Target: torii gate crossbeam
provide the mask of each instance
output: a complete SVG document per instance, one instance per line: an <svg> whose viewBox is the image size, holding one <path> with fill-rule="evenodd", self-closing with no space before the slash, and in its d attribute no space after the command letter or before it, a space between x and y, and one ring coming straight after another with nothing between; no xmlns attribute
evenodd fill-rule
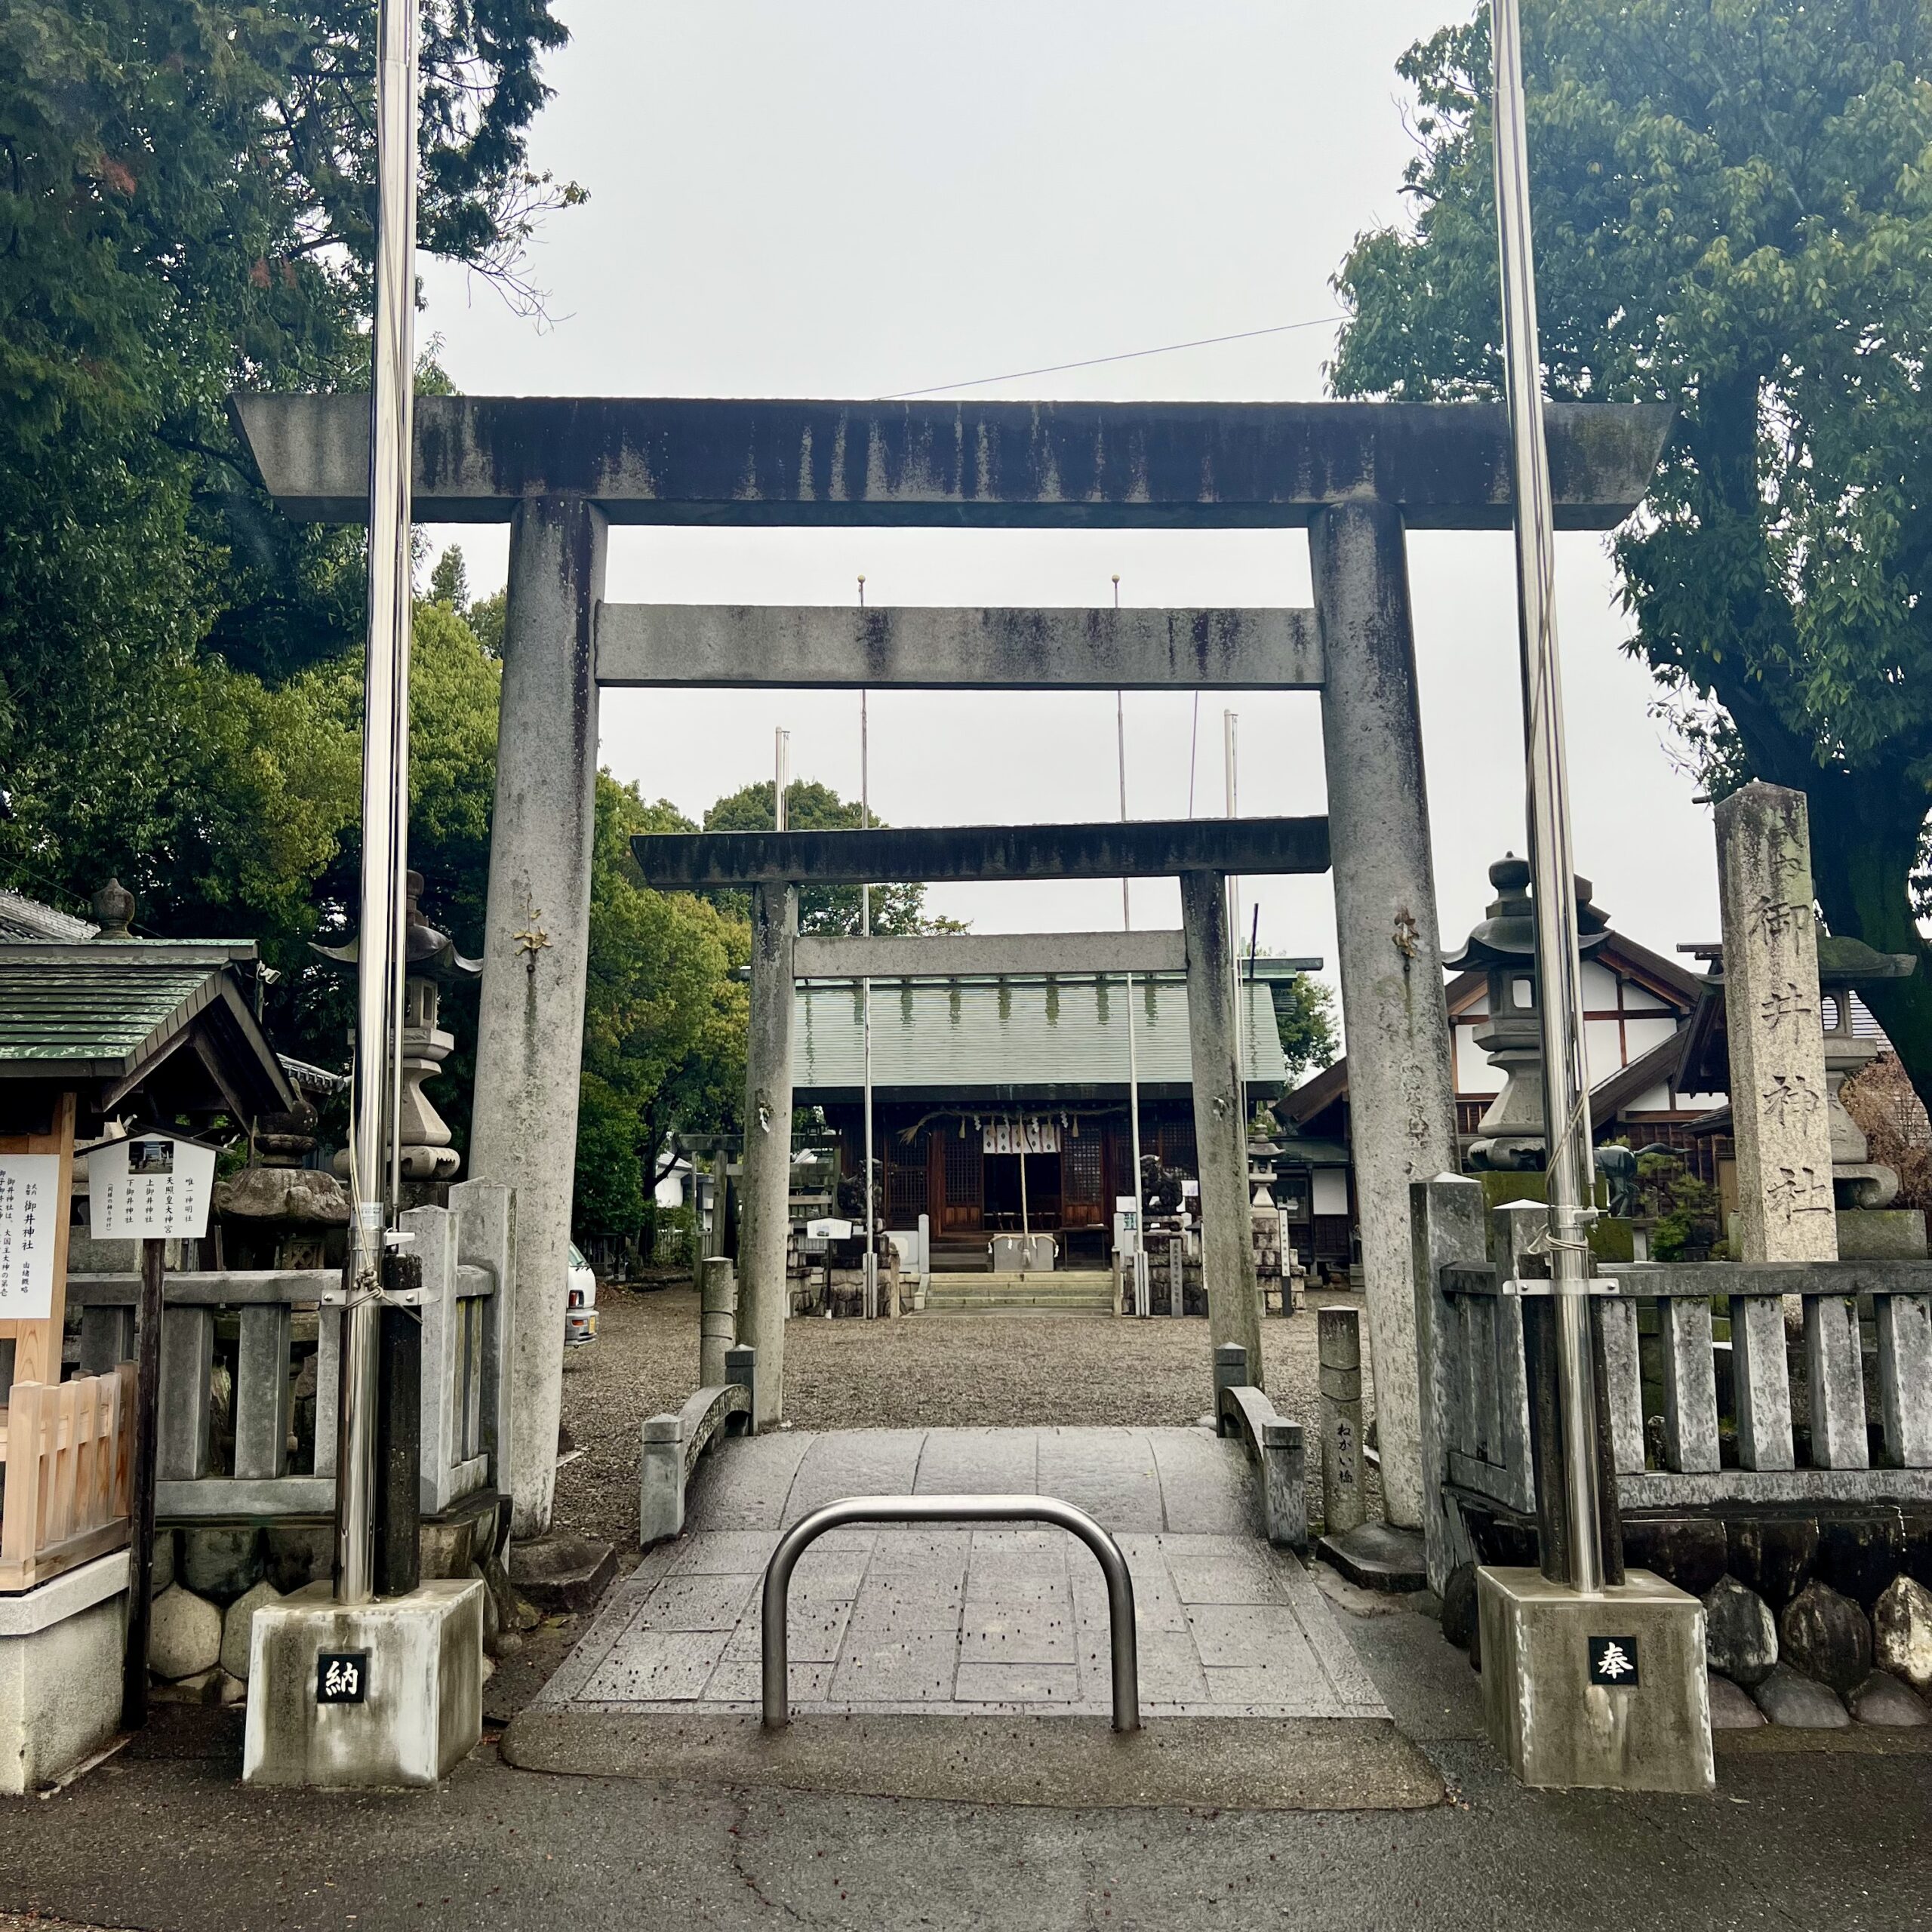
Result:
<svg viewBox="0 0 1932 1932"><path fill-rule="evenodd" d="M1303 650L1294 688L1320 687L1358 1184L1387 1515L1413 1526L1423 1509L1408 1186L1455 1164L1454 1118L1406 569L1407 528L1508 529L1513 514L1507 412L1496 405L828 401L448 397L417 401L414 495L421 521L510 524L509 576L472 1155L472 1172L517 1190L518 1295L509 1481L518 1535L548 1526L561 1391L561 1345L586 969L606 530L609 525L1062 528L1307 528L1319 668ZM238 396L234 411L266 485L291 516L355 524L367 516L368 410L357 395ZM1556 403L1546 410L1557 527L1608 530L1641 501L1670 420L1663 408ZM1071 649L1063 683L1111 677L1102 645ZM1126 626L1145 676L1159 682L1161 641ZM629 668L668 683L646 638ZM1204 681L1179 649L1169 660L1176 685ZM859 632L853 683L871 674Z"/></svg>

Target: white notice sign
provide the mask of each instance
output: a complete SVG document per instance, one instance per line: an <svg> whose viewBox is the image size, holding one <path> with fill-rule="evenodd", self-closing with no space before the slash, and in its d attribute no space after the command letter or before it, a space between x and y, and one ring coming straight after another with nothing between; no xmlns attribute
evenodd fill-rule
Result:
<svg viewBox="0 0 1932 1932"><path fill-rule="evenodd" d="M0 1321L48 1319L52 1313L54 1248L58 1219L62 1210L57 1155L0 1155Z"/></svg>
<svg viewBox="0 0 1932 1932"><path fill-rule="evenodd" d="M1051 1154L1060 1152L1057 1121L1035 1117L1021 1120L1001 1119L983 1124L983 1152L990 1154Z"/></svg>
<svg viewBox="0 0 1932 1932"><path fill-rule="evenodd" d="M91 1233L96 1239L158 1239L202 1237L206 1232L216 1159L215 1149L162 1135L138 1135L100 1146L88 1155Z"/></svg>

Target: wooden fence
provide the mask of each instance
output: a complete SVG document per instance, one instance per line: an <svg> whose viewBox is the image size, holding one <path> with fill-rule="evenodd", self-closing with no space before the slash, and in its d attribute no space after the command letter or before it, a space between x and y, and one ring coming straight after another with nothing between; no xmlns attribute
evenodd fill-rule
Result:
<svg viewBox="0 0 1932 1932"><path fill-rule="evenodd" d="M69 1568L125 1546L129 1540L134 1371L130 1364L56 1384L26 1382L13 1384L7 1409L0 1412L0 1456L5 1459L4 1488L0 1488L0 1593L26 1591Z"/></svg>

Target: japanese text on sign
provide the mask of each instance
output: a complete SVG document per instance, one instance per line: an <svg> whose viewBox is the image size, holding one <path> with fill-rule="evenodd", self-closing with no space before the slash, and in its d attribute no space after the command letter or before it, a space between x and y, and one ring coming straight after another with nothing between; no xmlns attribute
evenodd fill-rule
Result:
<svg viewBox="0 0 1932 1932"><path fill-rule="evenodd" d="M0 1320L45 1320L51 1317L56 1235L63 1208L60 1187L60 1157L54 1155L0 1155Z"/></svg>
<svg viewBox="0 0 1932 1932"><path fill-rule="evenodd" d="M317 1660L317 1703L364 1703L367 1697L369 1653L366 1651L339 1653L320 1652Z"/></svg>
<svg viewBox="0 0 1932 1932"><path fill-rule="evenodd" d="M97 1239L161 1239L201 1237L206 1233L216 1158L214 1149L166 1136L143 1135L108 1143L89 1155L90 1230Z"/></svg>

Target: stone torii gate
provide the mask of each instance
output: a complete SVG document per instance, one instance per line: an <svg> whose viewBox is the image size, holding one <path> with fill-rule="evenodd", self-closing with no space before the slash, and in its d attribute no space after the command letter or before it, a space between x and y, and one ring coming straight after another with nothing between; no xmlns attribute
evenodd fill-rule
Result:
<svg viewBox="0 0 1932 1932"><path fill-rule="evenodd" d="M632 847L646 882L671 891L750 887L753 892L753 937L740 1265L740 1337L757 1349L754 1426L761 1429L782 1419L792 1091L794 992L796 977L952 977L977 971L1128 974L1185 966L1210 1347L1240 1343L1257 1386L1263 1376L1259 1292L1253 1252L1236 1001L1236 937L1229 928L1228 875L1322 871L1328 863L1327 822L1319 818L1134 821L1085 825L638 835ZM1180 932L904 937L797 937L797 895L803 884L1178 876L1184 921Z"/></svg>
<svg viewBox="0 0 1932 1932"><path fill-rule="evenodd" d="M414 504L420 520L512 525L497 775L485 944L471 1171L518 1191L518 1279L509 1479L518 1534L548 1526L561 1388L561 1341L586 965L600 684L1013 688L1296 688L1320 691L1355 1158L1387 1515L1410 1526L1422 1518L1414 1308L1410 1278L1408 1183L1457 1165L1452 1081L1414 676L1406 528L1508 529L1512 509L1507 416L1500 405L828 401L450 397L417 400ZM1314 611L786 611L604 605L605 537L611 523L804 527L1306 528L1316 594ZM369 418L362 397L251 395L235 398L236 417L267 489L292 517L354 524L366 518ZM1663 408L1561 404L1546 408L1558 527L1610 529L1641 500L1669 426Z"/></svg>

